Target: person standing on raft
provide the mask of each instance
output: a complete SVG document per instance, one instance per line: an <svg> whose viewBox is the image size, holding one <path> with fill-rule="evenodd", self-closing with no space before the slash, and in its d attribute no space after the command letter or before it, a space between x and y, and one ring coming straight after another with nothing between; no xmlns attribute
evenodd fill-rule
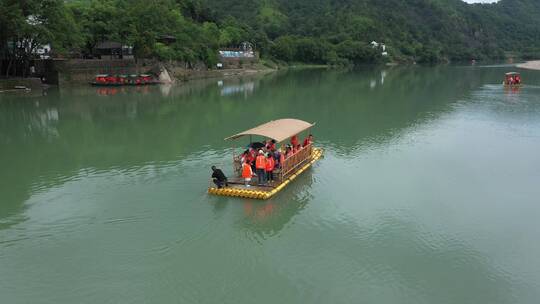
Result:
<svg viewBox="0 0 540 304"><path fill-rule="evenodd" d="M266 158L263 151L259 149L259 154L256 158L256 173L258 177L258 185L263 185L266 181L265 170L266 172Z"/></svg>
<svg viewBox="0 0 540 304"><path fill-rule="evenodd" d="M313 136L312 134L308 134L310 135L304 139L303 146L304 147L308 146L308 145L313 143Z"/></svg>
<svg viewBox="0 0 540 304"><path fill-rule="evenodd" d="M250 164L248 159L245 159L243 164L242 167L242 177L244 180L245 185L246 187L250 187L250 185L249 184L253 175L253 172Z"/></svg>
<svg viewBox="0 0 540 304"><path fill-rule="evenodd" d="M267 182L273 181L274 180L273 175L273 171L275 166L275 162L273 153L269 152L267 155L265 172L266 171Z"/></svg>
<svg viewBox="0 0 540 304"><path fill-rule="evenodd" d="M299 143L298 140L298 135L295 135L291 137L290 142L290 143L294 149Z"/></svg>

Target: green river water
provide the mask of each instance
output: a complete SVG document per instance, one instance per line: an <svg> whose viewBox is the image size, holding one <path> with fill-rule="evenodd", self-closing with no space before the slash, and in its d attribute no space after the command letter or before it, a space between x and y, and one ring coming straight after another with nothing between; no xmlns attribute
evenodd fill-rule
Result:
<svg viewBox="0 0 540 304"><path fill-rule="evenodd" d="M502 66L369 68L352 71L296 70L238 79L209 80L174 86L103 89L84 86L27 93L0 95L0 303L412 303L462 304L539 303L540 289L540 72L522 71L525 86L518 90L505 90L501 84L504 72L515 68ZM318 124L313 130L316 145L325 148L325 157L271 200L265 201L209 196L206 192L212 163L231 173L232 144L222 138L275 118L297 117Z"/></svg>

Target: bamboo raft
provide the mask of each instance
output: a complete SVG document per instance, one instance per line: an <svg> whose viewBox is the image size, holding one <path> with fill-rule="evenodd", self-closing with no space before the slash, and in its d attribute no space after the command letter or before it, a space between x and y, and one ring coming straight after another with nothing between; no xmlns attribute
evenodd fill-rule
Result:
<svg viewBox="0 0 540 304"><path fill-rule="evenodd" d="M228 179L228 186L221 188L214 186L208 187L208 193L213 195L260 199L265 200L270 198L279 192L297 177L310 167L323 156L323 149L314 147L310 142L301 148L295 153L286 159L281 163L279 168L274 174L275 180L266 185L257 185L251 182L249 188L245 185L240 173L242 166L241 157L233 155L233 164L235 176ZM275 143L281 143L290 138L298 135L302 132L310 129L314 124L296 119L279 119L256 127L229 137L225 140L233 140L248 137L250 141L249 146L251 147L253 143L252 136L259 136L268 139L273 139Z"/></svg>
<svg viewBox="0 0 540 304"><path fill-rule="evenodd" d="M323 150L320 148L314 148L312 151L311 158L306 161L300 168L279 183L274 186L262 187L253 186L247 189L243 184L232 184L228 187L219 189L215 187L210 187L207 192L214 195L236 197L258 199L265 200L270 198L279 192L297 177L310 167L323 156Z"/></svg>

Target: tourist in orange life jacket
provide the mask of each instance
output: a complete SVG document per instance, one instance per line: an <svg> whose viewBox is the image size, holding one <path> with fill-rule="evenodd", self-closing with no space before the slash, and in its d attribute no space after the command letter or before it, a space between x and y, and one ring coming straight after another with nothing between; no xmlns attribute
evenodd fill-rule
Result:
<svg viewBox="0 0 540 304"><path fill-rule="evenodd" d="M515 78L515 84L520 84L521 83L521 79L520 75L516 75Z"/></svg>
<svg viewBox="0 0 540 304"><path fill-rule="evenodd" d="M304 147L308 146L308 145L313 143L313 138L312 134L308 134L310 135L304 139L303 146Z"/></svg>
<svg viewBox="0 0 540 304"><path fill-rule="evenodd" d="M275 162L274 158L273 153L269 152L267 155L266 164L266 168L265 168L267 180L269 182L274 180L273 176L273 172L275 167Z"/></svg>
<svg viewBox="0 0 540 304"><path fill-rule="evenodd" d="M258 177L258 183L259 185L263 185L265 183L266 179L265 173L266 169L266 158L263 151L259 149L259 154L256 158L256 173Z"/></svg>
<svg viewBox="0 0 540 304"><path fill-rule="evenodd" d="M253 175L253 170L252 172L251 166L247 159L246 158L242 166L242 177L244 180L246 188L251 186L249 184Z"/></svg>
<svg viewBox="0 0 540 304"><path fill-rule="evenodd" d="M293 135L295 136L291 137L290 144L291 142L292 147L296 147L299 143L298 142L298 137L297 135Z"/></svg>

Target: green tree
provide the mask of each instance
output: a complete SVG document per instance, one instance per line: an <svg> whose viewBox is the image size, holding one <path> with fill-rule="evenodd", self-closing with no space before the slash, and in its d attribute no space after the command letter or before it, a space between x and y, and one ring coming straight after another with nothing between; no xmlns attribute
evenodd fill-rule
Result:
<svg viewBox="0 0 540 304"><path fill-rule="evenodd" d="M296 38L289 36L283 36L276 39L270 48L270 54L276 59L288 62L293 60L296 56Z"/></svg>

